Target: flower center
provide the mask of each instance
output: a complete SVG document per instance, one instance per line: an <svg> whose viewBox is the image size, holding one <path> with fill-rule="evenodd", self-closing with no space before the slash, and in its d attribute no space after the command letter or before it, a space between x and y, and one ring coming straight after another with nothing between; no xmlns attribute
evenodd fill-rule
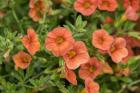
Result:
<svg viewBox="0 0 140 93"><path fill-rule="evenodd" d="M96 67L93 66L89 68L90 73L91 72L95 72L96 71Z"/></svg>
<svg viewBox="0 0 140 93"><path fill-rule="evenodd" d="M111 4L107 1L103 1L102 4L102 5L107 6L109 7L110 5Z"/></svg>
<svg viewBox="0 0 140 93"><path fill-rule="evenodd" d="M37 14L39 17L43 16L44 12L45 11L43 11L45 7L43 5L43 1L39 0L35 2L35 5L34 10L36 10Z"/></svg>
<svg viewBox="0 0 140 93"><path fill-rule="evenodd" d="M73 49L72 51L68 52L68 56L69 58L73 58L75 55L76 57L76 53Z"/></svg>
<svg viewBox="0 0 140 93"><path fill-rule="evenodd" d="M85 2L83 5L83 7L87 9L88 8L90 8L91 4L89 2Z"/></svg>
<svg viewBox="0 0 140 93"><path fill-rule="evenodd" d="M29 62L28 58L23 58L23 63L29 63Z"/></svg>
<svg viewBox="0 0 140 93"><path fill-rule="evenodd" d="M116 48L114 47L113 47L110 49L111 53L115 52Z"/></svg>
<svg viewBox="0 0 140 93"><path fill-rule="evenodd" d="M58 37L56 40L57 45L58 44L62 44L64 42L64 38L62 37Z"/></svg>
<svg viewBox="0 0 140 93"><path fill-rule="evenodd" d="M102 36L99 40L99 43L102 45L104 42L104 38Z"/></svg>

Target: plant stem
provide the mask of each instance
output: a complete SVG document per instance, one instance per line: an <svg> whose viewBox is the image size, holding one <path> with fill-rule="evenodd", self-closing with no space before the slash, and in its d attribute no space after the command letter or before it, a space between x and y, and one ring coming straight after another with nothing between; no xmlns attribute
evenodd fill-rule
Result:
<svg viewBox="0 0 140 93"><path fill-rule="evenodd" d="M18 18L14 9L12 9L12 12L13 16L15 19L19 28L21 31L21 32L25 32L24 31L22 27Z"/></svg>
<svg viewBox="0 0 140 93"><path fill-rule="evenodd" d="M128 88L128 89L132 87L134 85L140 83L140 79L138 80L137 80L127 85L122 86L122 87L119 91L118 93L123 93L126 88Z"/></svg>
<svg viewBox="0 0 140 93"><path fill-rule="evenodd" d="M131 87L136 84L140 83L140 79L138 80L137 80L129 84L128 87Z"/></svg>

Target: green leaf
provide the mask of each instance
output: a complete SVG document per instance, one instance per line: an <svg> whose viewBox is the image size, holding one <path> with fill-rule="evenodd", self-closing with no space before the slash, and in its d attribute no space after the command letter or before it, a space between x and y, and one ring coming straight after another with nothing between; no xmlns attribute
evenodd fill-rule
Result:
<svg viewBox="0 0 140 93"><path fill-rule="evenodd" d="M137 39L140 39L140 33L138 32L128 32L128 35Z"/></svg>

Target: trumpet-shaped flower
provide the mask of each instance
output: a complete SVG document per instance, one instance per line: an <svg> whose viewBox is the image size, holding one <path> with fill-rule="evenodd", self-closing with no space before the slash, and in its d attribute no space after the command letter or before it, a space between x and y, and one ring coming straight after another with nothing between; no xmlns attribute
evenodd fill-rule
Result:
<svg viewBox="0 0 140 93"><path fill-rule="evenodd" d="M110 47L114 39L113 38L113 37L108 34L105 30L101 29L102 30L95 30L97 31L93 32L92 37L92 42L93 46L94 46L99 49L104 50L108 50Z"/></svg>
<svg viewBox="0 0 140 93"><path fill-rule="evenodd" d="M118 4L116 0L98 0L98 8L101 10L106 10L111 12L115 11L118 6Z"/></svg>
<svg viewBox="0 0 140 93"><path fill-rule="evenodd" d="M114 42L108 52L112 59L115 63L121 62L123 58L124 58L128 55L128 51L126 47L126 43L125 39L124 39L120 37L116 38Z"/></svg>
<svg viewBox="0 0 140 93"><path fill-rule="evenodd" d="M32 59L30 55L22 51L19 51L18 53L13 56L13 58L15 65L15 69L17 70L19 68L24 69L28 68L29 65Z"/></svg>
<svg viewBox="0 0 140 93"><path fill-rule="evenodd" d="M27 32L27 36L26 34L22 39L22 42L23 44L30 54L34 55L38 50L39 52L40 47L40 43L38 39L38 37L36 33L33 28L28 28Z"/></svg>
<svg viewBox="0 0 140 93"><path fill-rule="evenodd" d="M74 40L70 31L63 27L56 27L58 28L54 28L51 32L49 32L45 41L45 45L46 49L50 51L56 56L64 56L72 47L72 43L73 45Z"/></svg>
<svg viewBox="0 0 140 93"><path fill-rule="evenodd" d="M95 11L97 7L97 1L99 0L76 0L74 4L74 9L79 12L83 15L85 16L89 16L93 14Z"/></svg>
<svg viewBox="0 0 140 93"><path fill-rule="evenodd" d="M94 57L90 58L90 60L88 62L88 63L81 65L79 72L79 74L80 78L81 78L85 80L87 78L96 78L102 71L102 65L100 61L95 57Z"/></svg>
<svg viewBox="0 0 140 93"><path fill-rule="evenodd" d="M90 78L87 78L85 81L85 85L86 93L99 93L100 86L99 85L99 84L94 81Z"/></svg>
<svg viewBox="0 0 140 93"><path fill-rule="evenodd" d="M63 57L68 68L71 69L75 69L79 67L81 65L88 62L89 58L89 55L87 49L85 45L82 41L75 41L77 42L73 43L73 48L68 51Z"/></svg>

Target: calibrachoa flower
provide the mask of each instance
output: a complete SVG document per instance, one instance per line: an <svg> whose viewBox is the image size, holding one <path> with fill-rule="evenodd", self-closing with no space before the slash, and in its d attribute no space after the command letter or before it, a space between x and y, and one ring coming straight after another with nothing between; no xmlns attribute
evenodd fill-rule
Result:
<svg viewBox="0 0 140 93"><path fill-rule="evenodd" d="M32 59L31 56L23 51L19 51L18 53L13 56L13 58L15 65L15 69L17 70L19 68L24 69L28 68L29 65Z"/></svg>
<svg viewBox="0 0 140 93"><path fill-rule="evenodd" d="M87 49L85 45L82 41L75 41L77 42L73 43L73 48L68 51L63 57L68 68L70 69L74 69L78 68L81 64L87 63L89 59L89 55Z"/></svg>
<svg viewBox="0 0 140 93"><path fill-rule="evenodd" d="M123 19L124 20L128 20L126 19L133 21L137 21L139 17L136 11L130 6L126 9L126 10L122 17Z"/></svg>
<svg viewBox="0 0 140 93"><path fill-rule="evenodd" d="M73 71L68 68L67 67L66 65L65 68L65 76L68 81L74 85L77 85L76 75L74 71Z"/></svg>
<svg viewBox="0 0 140 93"><path fill-rule="evenodd" d="M27 32L27 36L26 34L22 39L22 42L23 44L30 54L34 55L38 50L39 52L40 47L40 43L38 39L38 37L36 33L33 28L28 28Z"/></svg>
<svg viewBox="0 0 140 93"><path fill-rule="evenodd" d="M100 61L95 57L94 57L90 58L90 60L88 62L88 63L81 65L79 72L80 79L81 78L85 80L87 78L96 78L100 73L101 75L102 69L102 65Z"/></svg>
<svg viewBox="0 0 140 93"><path fill-rule="evenodd" d="M104 50L108 50L110 47L113 41L114 40L112 36L111 36L103 29L99 30L95 30L97 31L93 32L92 37L92 42L93 46L94 46L99 49Z"/></svg>
<svg viewBox="0 0 140 93"><path fill-rule="evenodd" d="M131 72L130 68L126 67L128 68L122 68L118 66L115 68L115 75L118 76L128 76L132 73Z"/></svg>
<svg viewBox="0 0 140 93"><path fill-rule="evenodd" d="M134 56L134 55L133 51L129 45L127 45L128 54L124 59L123 57L122 63L127 63L127 62L130 58Z"/></svg>
<svg viewBox="0 0 140 93"><path fill-rule="evenodd" d="M140 9L140 0L124 0L124 3L123 4L126 10L130 5L135 11L139 11Z"/></svg>
<svg viewBox="0 0 140 93"><path fill-rule="evenodd" d="M121 38L122 37L118 37L116 38L115 39L115 40L112 45L108 52L112 59L115 63L121 62L123 58L124 58L128 55L128 51L126 47L126 43L125 39Z"/></svg>
<svg viewBox="0 0 140 93"><path fill-rule="evenodd" d="M95 11L97 7L97 0L76 0L74 4L74 9L79 12L83 15L85 16L89 16L93 14Z"/></svg>
<svg viewBox="0 0 140 93"><path fill-rule="evenodd" d="M113 69L112 68L107 62L103 63L101 61L102 67L102 72L106 74L113 74Z"/></svg>
<svg viewBox="0 0 140 93"><path fill-rule="evenodd" d="M39 21L43 16L46 12L46 7L43 0L30 0L29 7L30 8L29 15L34 21Z"/></svg>
<svg viewBox="0 0 140 93"><path fill-rule="evenodd" d="M104 10L111 11L109 12L115 11L118 6L118 4L116 0L98 0L98 7L100 10Z"/></svg>
<svg viewBox="0 0 140 93"><path fill-rule="evenodd" d="M86 93L99 93L100 86L99 85L99 84L94 81L90 78L86 78L85 83Z"/></svg>
<svg viewBox="0 0 140 93"><path fill-rule="evenodd" d="M63 27L56 27L58 28L54 28L51 32L49 32L45 41L45 45L48 50L52 52L55 56L62 56L66 54L72 47L72 45L74 41L74 40L70 31Z"/></svg>

